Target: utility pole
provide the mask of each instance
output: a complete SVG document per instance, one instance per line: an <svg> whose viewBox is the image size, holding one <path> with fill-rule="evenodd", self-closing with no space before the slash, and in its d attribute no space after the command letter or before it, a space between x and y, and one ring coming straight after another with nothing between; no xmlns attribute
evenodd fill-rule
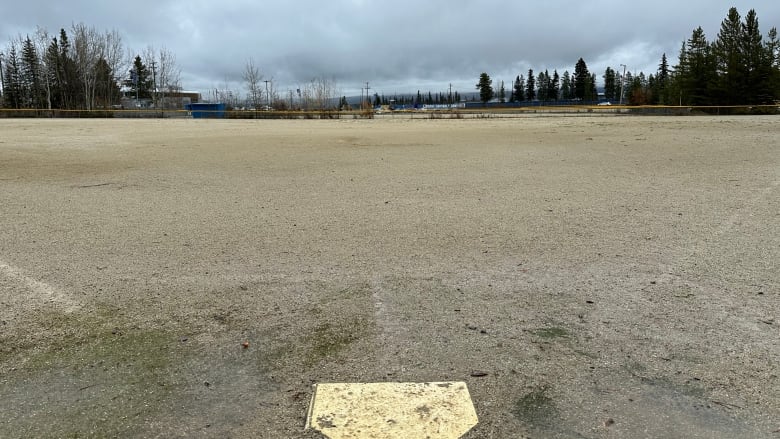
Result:
<svg viewBox="0 0 780 439"><path fill-rule="evenodd" d="M622 105L623 101L624 92L624 88L626 72L626 67L628 67L624 64L620 64L623 68L623 73L621 77L621 85L620 96L619 105Z"/></svg>
<svg viewBox="0 0 780 439"><path fill-rule="evenodd" d="M370 87L369 88L369 83L367 80L366 85L366 101L368 101L368 103L367 107L370 108L371 106L371 101L369 93Z"/></svg>
<svg viewBox="0 0 780 439"><path fill-rule="evenodd" d="M270 101L270 97L268 83L269 85L270 80L264 80L266 86L267 102L267 106L266 110L270 110L271 108Z"/></svg>
<svg viewBox="0 0 780 439"><path fill-rule="evenodd" d="M156 63L153 59L150 64L152 69L153 75L153 104L156 109L157 106L157 97L156 76Z"/></svg>
<svg viewBox="0 0 780 439"><path fill-rule="evenodd" d="M448 102L450 109L452 105L452 85L453 84L449 83L449 89Z"/></svg>

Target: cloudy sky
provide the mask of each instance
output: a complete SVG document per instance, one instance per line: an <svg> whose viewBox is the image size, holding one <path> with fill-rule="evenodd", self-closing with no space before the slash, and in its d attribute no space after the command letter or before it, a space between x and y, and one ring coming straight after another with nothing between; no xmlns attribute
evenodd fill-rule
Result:
<svg viewBox="0 0 780 439"><path fill-rule="evenodd" d="M241 76L248 59L252 58L266 79L272 79L278 91L293 89L315 77L334 78L343 95L359 95L361 86L368 80L374 93L445 91L450 84L462 93L473 92L480 72L488 72L494 80L510 82L516 75L545 70L571 71L580 56L600 79L607 65L619 70L622 63L635 72L654 73L663 52L674 65L682 41L688 38L695 27L701 26L709 39L713 39L730 6L735 6L743 16L750 8L756 9L762 33L780 25L780 1L774 0L649 0L642 2L603 0L556 1L482 0L135 0L123 2L102 0L13 1L0 8L0 47L12 37L34 33L37 25L52 33L80 22L101 30L118 30L127 49L136 54L148 46L166 48L175 54L182 73L182 86L187 90L231 89L245 94Z"/></svg>

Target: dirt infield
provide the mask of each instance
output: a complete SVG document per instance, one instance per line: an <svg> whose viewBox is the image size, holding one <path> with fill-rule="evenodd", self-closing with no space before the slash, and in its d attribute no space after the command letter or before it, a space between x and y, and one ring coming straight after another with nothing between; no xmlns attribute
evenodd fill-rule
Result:
<svg viewBox="0 0 780 439"><path fill-rule="evenodd" d="M466 438L780 437L780 131L779 117L560 117L466 120L213 121L199 120L0 120L0 437L150 437L317 438L303 427L313 382L467 381L481 423Z"/></svg>

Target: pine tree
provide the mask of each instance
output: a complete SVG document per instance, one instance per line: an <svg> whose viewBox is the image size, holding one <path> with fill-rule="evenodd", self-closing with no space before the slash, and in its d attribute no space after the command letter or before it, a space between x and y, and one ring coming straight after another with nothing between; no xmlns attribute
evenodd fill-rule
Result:
<svg viewBox="0 0 780 439"><path fill-rule="evenodd" d="M551 81L550 94L550 99L557 101L560 97L560 77L557 71L558 70L554 70L553 76Z"/></svg>
<svg viewBox="0 0 780 439"><path fill-rule="evenodd" d="M70 109L83 108L85 98L82 92L82 87L75 62L70 52L70 43L66 31L62 28L60 32L59 46L60 52L58 55L59 59L57 63L60 70L60 85L62 96L63 108Z"/></svg>
<svg viewBox="0 0 780 439"><path fill-rule="evenodd" d="M505 87L503 79L500 83L498 94L499 100L502 104L506 102L506 92Z"/></svg>
<svg viewBox="0 0 780 439"><path fill-rule="evenodd" d="M669 90L670 74L666 55L665 52L662 56L658 69L656 77L656 84L654 90L654 98L656 104L667 105L671 103L668 95Z"/></svg>
<svg viewBox="0 0 780 439"><path fill-rule="evenodd" d="M580 57L575 66L574 81L574 98L582 100L589 100L587 99L591 94L591 77L585 61Z"/></svg>
<svg viewBox="0 0 780 439"><path fill-rule="evenodd" d="M3 74L4 105L9 108L13 108L17 109L22 108L23 94L21 79L21 70L19 58L16 50L16 45L12 42L9 46L8 52L5 54L3 66L4 70Z"/></svg>
<svg viewBox="0 0 780 439"><path fill-rule="evenodd" d="M586 101L594 102L598 100L597 81L597 77L595 73L589 75L588 86L588 93L586 93Z"/></svg>
<svg viewBox="0 0 780 439"><path fill-rule="evenodd" d="M616 74L615 70L610 67L607 67L603 76L604 82L604 89L605 99L608 101L614 101L617 94L617 89Z"/></svg>
<svg viewBox="0 0 780 439"><path fill-rule="evenodd" d="M512 101L516 102L525 100L524 81L519 74L514 81L513 90L513 97Z"/></svg>
<svg viewBox="0 0 780 439"><path fill-rule="evenodd" d="M747 93L745 81L746 75L746 60L742 49L743 25L740 15L734 6L729 11L727 17L722 21L719 34L712 46L712 53L716 62L717 74L714 86L717 97L717 103L732 105L739 103Z"/></svg>
<svg viewBox="0 0 780 439"><path fill-rule="evenodd" d="M116 81L114 73L104 58L100 58L95 68L96 72L95 76L96 80L96 84L95 101L97 105L106 108L110 107L113 102L117 102L120 97L120 90Z"/></svg>
<svg viewBox="0 0 780 439"><path fill-rule="evenodd" d="M780 99L780 40L778 40L778 34L777 29L773 27L767 34L767 39L765 43L765 62L769 70L769 88L774 100Z"/></svg>
<svg viewBox="0 0 780 439"><path fill-rule="evenodd" d="M151 98L152 84L152 79L147 67L143 62L140 56L136 56L133 63L133 66L130 72L130 87L134 94L140 99L147 99Z"/></svg>
<svg viewBox="0 0 780 439"><path fill-rule="evenodd" d="M537 89L536 96L539 101L547 101L547 95L548 89L546 75L545 77L545 72L540 72L536 79L536 83Z"/></svg>
<svg viewBox="0 0 780 439"><path fill-rule="evenodd" d="M713 103L712 92L717 78L716 61L702 28L698 27L693 32L690 38L683 47L685 51L680 57L681 85L685 102L690 105L709 105Z"/></svg>
<svg viewBox="0 0 780 439"><path fill-rule="evenodd" d="M572 93L572 89L571 76L568 71L564 71L561 83L561 93L562 99L566 100L570 100L573 98Z"/></svg>
<svg viewBox="0 0 780 439"><path fill-rule="evenodd" d="M760 30L756 12L751 9L745 17L741 45L743 50L744 66L743 78L741 80L744 89L743 102L749 104L768 104L772 103L774 96L771 85L771 61L768 57Z"/></svg>
<svg viewBox="0 0 780 439"><path fill-rule="evenodd" d="M528 74L528 78L526 82L526 99L530 101L535 100L536 96L536 86L533 69L529 69Z"/></svg>
<svg viewBox="0 0 780 439"><path fill-rule="evenodd" d="M26 108L45 108L44 100L45 92L43 88L41 74L41 66L36 47L28 35L22 43L21 62L21 78L20 76L22 99L22 106Z"/></svg>
<svg viewBox="0 0 780 439"><path fill-rule="evenodd" d="M480 91L479 92L480 99L484 105L488 102L493 98L493 94L492 81L490 77L487 73L483 72L479 77L479 81L476 85L476 89Z"/></svg>

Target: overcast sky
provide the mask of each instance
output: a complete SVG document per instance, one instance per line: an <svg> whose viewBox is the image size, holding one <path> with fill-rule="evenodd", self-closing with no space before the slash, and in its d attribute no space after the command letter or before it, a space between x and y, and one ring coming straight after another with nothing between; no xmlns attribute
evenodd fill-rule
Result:
<svg viewBox="0 0 780 439"><path fill-rule="evenodd" d="M342 95L359 95L361 86L369 80L372 93L446 91L449 84L462 93L473 92L480 72L488 72L496 83L503 80L508 83L517 75L546 70L571 71L580 56L600 80L607 65L619 70L624 63L632 72L654 73L664 51L672 65L676 63L681 43L699 25L712 41L731 6L736 6L743 17L751 7L756 10L763 35L772 27L780 27L780 1L656 0L633 2L607 0L552 1L488 0L141 0L126 1L88 0L48 1L7 1L0 14L0 40L3 46L11 37L34 33L37 25L54 32L80 22L102 31L115 29L121 34L125 46L135 54L149 45L174 52L182 72L182 86L188 90L230 89L245 94L241 76L248 58L252 58L266 79L272 79L282 93L319 76L335 79Z"/></svg>

